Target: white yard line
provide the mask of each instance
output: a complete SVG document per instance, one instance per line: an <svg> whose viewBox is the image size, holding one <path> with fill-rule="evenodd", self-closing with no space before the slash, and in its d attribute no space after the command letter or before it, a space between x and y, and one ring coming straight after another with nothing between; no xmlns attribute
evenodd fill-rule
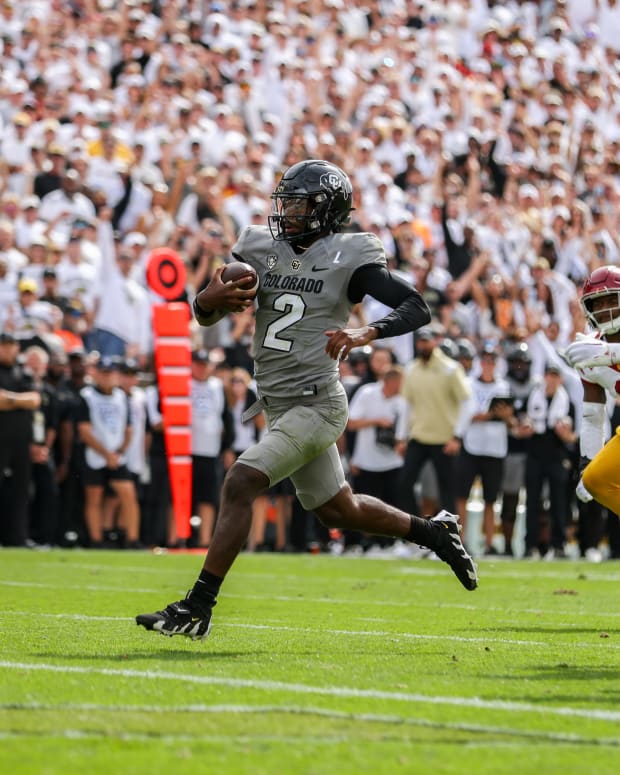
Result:
<svg viewBox="0 0 620 775"><path fill-rule="evenodd" d="M159 681L166 680L202 685L249 689L256 691L279 691L302 695L313 695L346 698L362 698L387 700L404 703L445 705L519 713L545 714L615 722L620 721L620 711L601 709L585 709L566 706L555 706L498 700L486 700L475 697L447 697L404 692L392 692L374 689L363 689L339 686L318 686L277 681L266 681L216 676L194 675L164 671L60 665L35 662L14 662L0 659L0 668L21 671L41 671L64 674L99 675Z"/></svg>
<svg viewBox="0 0 620 775"><path fill-rule="evenodd" d="M523 646L532 646L548 648L549 644L543 641L489 637L469 637L453 635L440 635L409 633L393 631L327 629L323 628L318 633L325 635L340 635L352 637L377 637L394 640L402 639L409 640L420 640L443 641L469 643L490 643ZM255 630L297 632L302 633L317 633L316 628L296 627L276 623L258 624L239 622L224 621L217 624L221 627L228 627ZM36 613L38 618L65 619L80 621L100 621L104 620L133 622L134 618L109 616L98 616L68 613ZM9 617L17 615L26 616L33 616L32 612L26 611L0 611L0 617L5 616ZM592 644L584 642L583 647L591 648ZM570 644L575 648L581 644ZM620 648L614 644L609 648Z"/></svg>
<svg viewBox="0 0 620 775"><path fill-rule="evenodd" d="M501 638L490 636L473 637L453 635L439 635L415 633L408 633L396 631L354 630L323 628L319 630L309 627L295 627L272 622L265 624L255 624L243 622L218 621L218 627L228 627L244 629L272 631L280 631L329 635L340 635L350 637L374 637L387 639L392 641L405 640L440 641L467 643L476 643L542 647L549 648L550 644L544 641L520 639ZM117 621L134 622L133 617L93 615L88 615L76 613L35 613L38 618L65 619L80 621ZM0 610L0 617L25 616L34 616L32 611L4 611ZM593 642L575 642L568 645L572 648L592 649ZM620 650L620 644L605 642L605 649ZM566 634L571 634L569 629Z"/></svg>
<svg viewBox="0 0 620 775"><path fill-rule="evenodd" d="M0 703L0 710L11 711L47 711L55 713L62 711L85 713L140 713L169 715L173 713L210 714L228 714L312 716L343 721L376 723L388 725L422 727L443 730L463 731L487 735L495 735L565 743L620 747L620 738L591 738L569 733L561 733L474 724L439 722L423 718L412 718L389 714L351 713L310 706L266 705L235 705L221 704L215 705L195 704L182 706L158 705L107 705L91 703L62 703L56 704L34 703ZM36 733L37 737L64 735L64 731ZM205 740L202 734L196 738L187 735L187 739ZM294 737L296 741L310 739L305 736ZM105 731L98 733L87 732L82 734L106 735ZM479 742L480 746L490 745L493 741ZM143 735L145 739L153 740L153 735ZM256 735L254 739L265 740L264 736ZM20 736L27 736L33 733L21 732ZM12 736L0 733L0 738ZM156 739L168 739L168 735Z"/></svg>

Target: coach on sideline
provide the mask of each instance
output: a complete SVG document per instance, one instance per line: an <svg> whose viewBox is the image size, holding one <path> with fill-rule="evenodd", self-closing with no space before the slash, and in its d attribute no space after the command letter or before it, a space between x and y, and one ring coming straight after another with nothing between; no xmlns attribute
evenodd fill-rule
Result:
<svg viewBox="0 0 620 775"><path fill-rule="evenodd" d="M32 436L32 411L40 407L41 395L32 388L30 381L17 362L19 343L11 333L1 331L0 339L0 544L7 546L24 546L28 535L28 497L31 473L30 444Z"/></svg>

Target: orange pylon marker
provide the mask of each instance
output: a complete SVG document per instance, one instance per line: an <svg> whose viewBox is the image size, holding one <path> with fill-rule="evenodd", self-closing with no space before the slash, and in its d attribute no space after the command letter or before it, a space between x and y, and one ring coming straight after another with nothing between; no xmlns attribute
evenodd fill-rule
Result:
<svg viewBox="0 0 620 775"><path fill-rule="evenodd" d="M177 535L182 540L191 536L190 518L192 511L191 405L190 395L191 367L190 312L186 303L170 301L154 305L152 311L155 365L163 419L164 433L173 506ZM163 297L178 297L180 288L184 287L185 267L180 256L170 249L160 248L151 254L147 271L147 278L152 288ZM175 272L179 273L174 277L170 276Z"/></svg>

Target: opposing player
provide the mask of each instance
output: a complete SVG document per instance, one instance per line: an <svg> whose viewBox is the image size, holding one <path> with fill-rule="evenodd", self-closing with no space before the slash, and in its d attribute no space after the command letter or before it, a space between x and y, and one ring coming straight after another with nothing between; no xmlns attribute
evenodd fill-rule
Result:
<svg viewBox="0 0 620 775"><path fill-rule="evenodd" d="M581 302L586 317L593 330L591 334L581 335L565 351L565 358L581 375L584 387L583 412L580 441L583 472L577 488L577 495L584 501L594 499L615 514L620 514L620 425L605 445L607 393L617 399L620 395L620 268L612 265L600 267L594 271L584 285Z"/></svg>
<svg viewBox="0 0 620 775"><path fill-rule="evenodd" d="M138 615L137 624L167 635L181 634L197 639L207 636L220 585L248 537L253 499L278 482L290 476L303 508L314 511L326 526L410 540L434 550L451 568L468 591L477 588L477 569L460 541L457 516L444 511L432 519L409 515L370 496L354 494L346 482L336 443L347 424L347 397L339 379L338 363L352 348L365 345L376 339L408 333L429 322L429 311L419 292L388 272L383 244L371 233L340 233L351 212L353 194L350 179L340 168L326 161L310 160L294 164L284 174L272 196L273 210L268 226L250 226L243 231L233 249L234 256L255 268L260 280L253 352L260 399L246 414L264 409L269 429L260 442L243 452L226 474L216 527L202 572L187 597L155 613ZM194 304L195 317L203 325L211 325L228 312L242 310L254 303L254 293L241 288L244 278L224 284L218 268L208 286L199 293ZM384 318L362 328L346 328L352 306L360 301L367 293L394 310Z"/></svg>

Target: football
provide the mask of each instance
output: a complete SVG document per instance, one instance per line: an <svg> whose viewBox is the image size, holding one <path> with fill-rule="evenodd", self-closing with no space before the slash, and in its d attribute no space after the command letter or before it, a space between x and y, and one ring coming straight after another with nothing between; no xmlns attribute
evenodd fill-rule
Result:
<svg viewBox="0 0 620 775"><path fill-rule="evenodd" d="M257 273L255 269L247 263L239 261L235 261L227 265L224 269L221 276L222 282L226 283L238 280L243 277L247 277L247 281L240 286L244 289L254 291L258 290L259 282Z"/></svg>

